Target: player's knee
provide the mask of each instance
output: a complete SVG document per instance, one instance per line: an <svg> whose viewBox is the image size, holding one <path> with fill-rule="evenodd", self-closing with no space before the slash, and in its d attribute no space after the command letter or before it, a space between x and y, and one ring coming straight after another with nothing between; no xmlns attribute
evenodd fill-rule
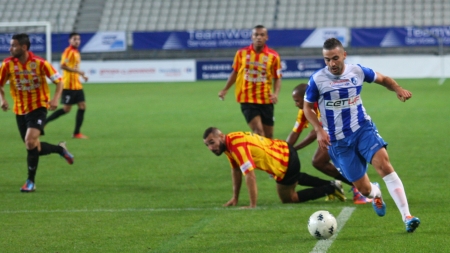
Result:
<svg viewBox="0 0 450 253"><path fill-rule="evenodd" d="M37 140L36 140L29 138L25 138L25 145L27 150L31 150L37 147L38 143Z"/></svg>
<svg viewBox="0 0 450 253"><path fill-rule="evenodd" d="M324 167L325 163L320 159L316 157L313 157L312 162L313 167L319 170L320 170Z"/></svg>

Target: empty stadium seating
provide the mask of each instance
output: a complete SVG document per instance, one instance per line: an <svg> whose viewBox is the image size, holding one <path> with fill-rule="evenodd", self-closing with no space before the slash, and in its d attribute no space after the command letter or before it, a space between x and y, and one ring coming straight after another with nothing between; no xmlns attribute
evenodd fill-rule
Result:
<svg viewBox="0 0 450 253"><path fill-rule="evenodd" d="M12 1L0 0L0 22L33 21L39 21L46 20L52 23L53 31L69 32L75 30L83 32L102 30L151 31L198 29L216 29L247 28L258 24L262 24L269 28L306 28L347 26L352 27L409 26L450 25L450 0L375 0L371 1L345 0L228 0L224 1L206 0L75 0L68 1L58 0L18 0ZM84 14L92 9L89 15Z"/></svg>

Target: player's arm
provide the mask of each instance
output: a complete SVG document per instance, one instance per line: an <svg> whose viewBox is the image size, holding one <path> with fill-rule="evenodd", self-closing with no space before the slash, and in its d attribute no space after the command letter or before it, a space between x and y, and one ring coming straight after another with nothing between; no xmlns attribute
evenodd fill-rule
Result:
<svg viewBox="0 0 450 253"><path fill-rule="evenodd" d="M412 97L412 93L409 91L404 89L393 79L380 73L376 72L376 78L374 82L383 86L387 88L388 90L396 92L397 96L397 97L400 101L404 102Z"/></svg>
<svg viewBox="0 0 450 253"><path fill-rule="evenodd" d="M257 192L256 175L254 171L255 170L250 170L245 176L246 183L248 190L250 201L250 205L243 208L254 208L256 207L257 197Z"/></svg>
<svg viewBox="0 0 450 253"><path fill-rule="evenodd" d="M0 104L3 111L7 111L9 107L8 102L7 102L5 97L4 86L0 84Z"/></svg>
<svg viewBox="0 0 450 253"><path fill-rule="evenodd" d="M79 74L86 82L88 79L88 77L84 74L86 73L78 68L72 68L68 66L66 66L68 65L64 63L60 65L61 69L65 70L66 71Z"/></svg>
<svg viewBox="0 0 450 253"><path fill-rule="evenodd" d="M273 93L270 94L270 99L273 104L276 104L278 101L279 91L280 93L281 88L282 70L280 57L278 56L276 56L274 61L273 68L274 85L273 86Z"/></svg>
<svg viewBox="0 0 450 253"><path fill-rule="evenodd" d="M318 116L314 108L314 103L310 103L305 100L304 103L303 108L305 116L310 123L313 127L317 135L317 140L320 148L328 149L328 146L331 144L329 136L326 132L322 127L318 119Z"/></svg>
<svg viewBox="0 0 450 253"><path fill-rule="evenodd" d="M242 182L242 173L240 169L238 168L232 168L231 170L232 174L232 178L233 194L232 198L226 203L225 202L224 206L236 206L238 202L240 190Z"/></svg>
<svg viewBox="0 0 450 253"><path fill-rule="evenodd" d="M295 150L299 150L307 146L316 140L317 136L317 134L315 130L313 128L303 140L296 145L294 145Z"/></svg>
<svg viewBox="0 0 450 253"><path fill-rule="evenodd" d="M281 89L281 78L278 78L274 79L274 90L272 94L271 93L270 98L273 104L276 104L278 101L278 96Z"/></svg>
<svg viewBox="0 0 450 253"><path fill-rule="evenodd" d="M232 86L236 81L238 73L234 70L233 70L230 75L228 79L225 87L220 91L219 91L218 95L221 100L224 100L225 96L226 96L227 92Z"/></svg>
<svg viewBox="0 0 450 253"><path fill-rule="evenodd" d="M62 78L58 71L48 62L46 61L44 64L44 70L47 77L56 85L55 92L53 96L49 102L49 110L55 110L58 106L59 101L62 93L63 87Z"/></svg>
<svg viewBox="0 0 450 253"><path fill-rule="evenodd" d="M2 64L0 70L0 105L3 111L7 111L9 108L8 102L7 101L5 97L4 86L6 83L8 79L9 75L6 70L5 64Z"/></svg>

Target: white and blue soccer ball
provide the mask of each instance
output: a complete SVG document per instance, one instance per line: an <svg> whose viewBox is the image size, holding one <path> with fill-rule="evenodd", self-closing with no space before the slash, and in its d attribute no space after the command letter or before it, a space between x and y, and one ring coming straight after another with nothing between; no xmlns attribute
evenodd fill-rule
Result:
<svg viewBox="0 0 450 253"><path fill-rule="evenodd" d="M317 239L328 239L334 235L337 231L337 222L334 216L329 212L324 210L320 210L312 214L309 219L308 224L308 230L311 235Z"/></svg>

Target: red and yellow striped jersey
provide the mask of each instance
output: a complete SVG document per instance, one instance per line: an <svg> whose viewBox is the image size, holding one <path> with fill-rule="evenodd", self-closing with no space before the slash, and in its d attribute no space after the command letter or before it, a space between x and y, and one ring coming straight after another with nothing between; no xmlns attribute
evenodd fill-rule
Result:
<svg viewBox="0 0 450 253"><path fill-rule="evenodd" d="M309 123L304 114L304 111L301 109L299 109L296 121L292 131L296 133L300 133L306 128L309 126ZM318 103L315 103L314 105L314 109L316 113L318 118L320 119L320 113L318 107Z"/></svg>
<svg viewBox="0 0 450 253"><path fill-rule="evenodd" d="M226 135L225 142L227 149L225 152L232 168L240 168L243 174L246 175L250 171L256 169L262 170L273 176L275 180L279 181L283 179L287 170L289 159L289 150L288 145L285 141L266 138L250 132L233 132Z"/></svg>
<svg viewBox="0 0 450 253"><path fill-rule="evenodd" d="M49 62L35 55L31 52L29 52L29 57L25 64L20 63L18 59L13 57L6 58L3 62L0 69L0 84L2 87L9 81L11 95L14 101L14 105L13 112L18 115L23 115L41 107L48 107L48 103L50 99L50 93L46 78L47 77L56 84L61 82L61 77L60 75Z"/></svg>
<svg viewBox="0 0 450 253"><path fill-rule="evenodd" d="M64 51L62 55L60 64L65 65L70 68L77 68L78 70L81 61L81 57L79 52L78 49L72 46L68 46ZM63 89L76 90L80 90L83 88L81 83L79 79L79 73L75 72L71 72L66 70L63 70L63 82L64 86Z"/></svg>
<svg viewBox="0 0 450 253"><path fill-rule="evenodd" d="M281 78L281 63L280 58L277 52L271 49L266 45L261 53L256 53L252 45L249 46L238 50L235 56L233 66L234 71L238 73L236 81L235 94L237 102L242 103L267 104L272 103L269 96L272 92L272 83L274 78L276 79Z"/></svg>

